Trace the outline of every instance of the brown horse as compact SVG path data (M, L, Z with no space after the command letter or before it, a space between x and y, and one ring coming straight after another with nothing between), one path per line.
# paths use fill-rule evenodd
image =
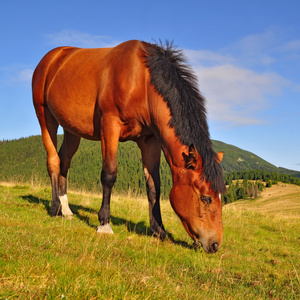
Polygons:
M52 187L52 197L51 210L53 215L72 216L68 203L66 178L72 157L78 148L81 137L92 140L101 140L103 163L101 178L103 189L103 198L101 208L98 214L100 225L97 231L113 233L109 224L110 218L110 203L111 191L117 176L117 157L118 141L134 140L141 150L149 204L150 226L152 232L163 239L166 235L162 222L159 199L160 195L160 183L159 170L161 150L164 154L172 172L173 186L170 195L171 205L181 220L186 230L198 247L200 242L206 252L215 253L221 244L223 235L221 194L225 191L223 176L219 163L224 153L216 154L213 150L209 135L203 98L198 90L196 78L185 62L181 51L176 49L170 44L163 46L132 40L123 43L113 48L85 49L70 47L59 47L46 54L35 70L32 82L34 107L41 127L42 137L47 154L47 165ZM64 140L57 154L57 130L59 123L64 129Z

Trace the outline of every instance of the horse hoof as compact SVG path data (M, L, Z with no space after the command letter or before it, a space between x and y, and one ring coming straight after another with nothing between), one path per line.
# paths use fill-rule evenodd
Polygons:
M69 220L73 220L74 219L73 214L71 215L63 215L64 219Z
M100 225L97 230L97 234L98 233L113 234L114 234L114 233L109 223L108 223L104 225Z

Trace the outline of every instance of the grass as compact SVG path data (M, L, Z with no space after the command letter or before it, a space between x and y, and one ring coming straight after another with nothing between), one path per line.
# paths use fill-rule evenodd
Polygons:
M99 196L82 193L71 193L69 197L71 209L76 213L73 220L50 217L49 212L51 191L47 188L18 185L0 185L0 299L200 299L298 299L300 291L300 246L299 215L297 208L300 202L299 195L292 189L281 198L275 198L273 212L268 214L273 198L244 202L224 207L224 243L220 251L213 255L193 250L191 241L177 217L172 210L168 201L162 201L162 215L169 237L166 241L161 242L149 234L147 199L115 195L112 200L112 228L116 234L107 236L95 234L98 225L97 214L101 200ZM296 207L295 214L290 213L288 208L291 203ZM282 198L287 199L285 205L276 205Z
M240 210L256 211L276 218L278 215L281 219L284 218L290 221L292 220L300 222L300 186L296 186L291 184L281 183L276 184L278 185L273 185L271 189L266 189L260 198L256 201L251 200L247 201L242 201L230 204L230 208L236 208Z

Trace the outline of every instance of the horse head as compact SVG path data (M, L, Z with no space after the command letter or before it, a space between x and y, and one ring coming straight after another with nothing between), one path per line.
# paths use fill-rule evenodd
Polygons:
M219 248L222 242L223 235L222 212L222 202L221 193L213 191L203 175L202 160L195 147L192 144L189 148L189 155L185 155L185 159L186 163L184 168L180 170L174 180L174 184L170 194L170 201L173 208L181 220L185 229L194 241L196 248L201 244L206 252L211 253L215 253ZM223 157L223 151L217 154L216 160L219 164Z

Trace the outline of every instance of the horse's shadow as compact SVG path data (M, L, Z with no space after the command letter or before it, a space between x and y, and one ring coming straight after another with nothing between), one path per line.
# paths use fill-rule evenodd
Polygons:
M136 223L122 218L111 216L111 222L113 225L120 226L125 225L125 226L129 232L132 232L142 236L152 236L152 232L150 228L144 221ZM76 217L88 225L88 226L96 229L98 227L90 222L90 216L86 214L97 214L98 212L91 208L69 203L70 208ZM31 203L36 204L42 204L47 212L48 216L52 216L51 211L51 202L52 201L36 197L30 194L31 195L25 195L21 196L21 198ZM171 233L167 232L167 238L175 244L180 245L186 248L193 249L193 246L184 241L176 240Z

